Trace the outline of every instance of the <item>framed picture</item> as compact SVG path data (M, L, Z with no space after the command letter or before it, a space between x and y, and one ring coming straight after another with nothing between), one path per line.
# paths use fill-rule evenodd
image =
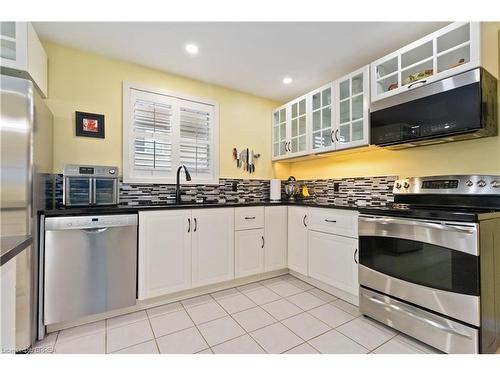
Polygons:
M76 111L76 136L92 137L99 138L105 138L105 126L104 115L100 114L96 114Z

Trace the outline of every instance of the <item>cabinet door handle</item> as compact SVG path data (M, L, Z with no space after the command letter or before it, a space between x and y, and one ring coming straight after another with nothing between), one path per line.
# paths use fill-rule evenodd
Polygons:
M252 217L245 217L245 220L253 220L257 217L254 216L250 216Z
M357 265L358 263L358 261L356 257L358 253L358 249L356 249L354 253L354 261Z
M338 221L335 220L325 219L325 222L331 223L335 223Z
M194 232L198 231L197 230L197 220L198 219L194 218Z
M422 81L417 81L409 85L408 84L408 89L409 89L415 85L420 84L424 84L428 81L424 80L420 80Z
M303 219L303 223L304 227L307 227L307 225L306 221L307 215L304 215Z
M339 130L338 128L335 132L335 137L337 142L339 142Z
M261 248L264 248L265 242L264 236L261 236L262 240L262 244Z
M334 136L334 132L336 131L332 130L331 132L330 139L331 137L331 142L334 143L335 141Z
M187 232L189 233L191 229L191 220L192 219L188 218L188 231Z

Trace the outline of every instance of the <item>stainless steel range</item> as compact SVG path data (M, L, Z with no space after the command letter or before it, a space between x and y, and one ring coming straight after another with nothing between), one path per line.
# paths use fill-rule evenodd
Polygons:
M500 320L500 176L437 176L431 177L410 178L396 181L394 188L395 203L385 208L360 208L359 227L359 260L360 312L447 353L493 353L499 348Z

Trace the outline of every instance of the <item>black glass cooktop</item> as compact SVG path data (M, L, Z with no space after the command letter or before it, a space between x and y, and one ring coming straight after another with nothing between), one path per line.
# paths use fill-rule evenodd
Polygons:
M384 207L359 207L358 209L361 214L391 216L424 219L448 221L478 222L480 214L500 212L500 208L488 207L475 207L453 206L432 206L408 204L394 203Z

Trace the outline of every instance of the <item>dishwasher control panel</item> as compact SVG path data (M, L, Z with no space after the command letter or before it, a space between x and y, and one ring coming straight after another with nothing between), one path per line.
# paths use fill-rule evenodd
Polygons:
M60 217L50 217L45 219L45 230L62 230L77 229L100 228L128 226L135 226L138 222L137 214L127 214L125 215L108 215L86 216Z

